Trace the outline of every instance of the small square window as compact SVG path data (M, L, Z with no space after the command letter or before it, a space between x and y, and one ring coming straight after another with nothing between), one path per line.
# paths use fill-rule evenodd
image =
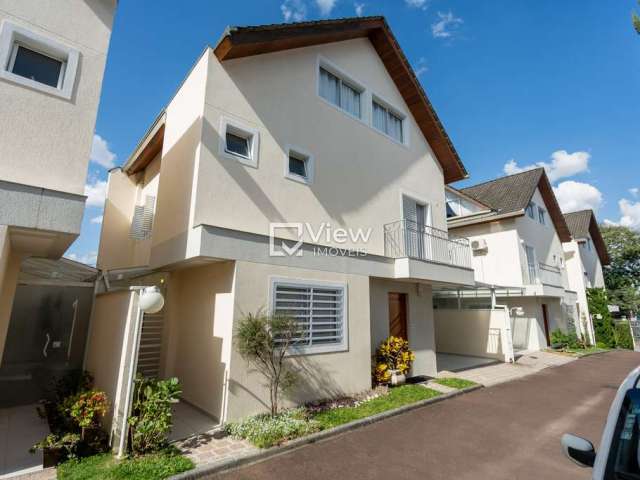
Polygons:
M35 51L16 43L14 47L9 66L9 72L49 86L55 88L59 88L64 72L64 62L59 60Z
M250 158L250 138L244 137L234 133L227 131L226 134L226 152L241 156L245 158Z
M313 161L311 155L302 151L299 149L288 148L287 151L285 171L285 176L288 178L305 183L310 183L312 179L313 169Z

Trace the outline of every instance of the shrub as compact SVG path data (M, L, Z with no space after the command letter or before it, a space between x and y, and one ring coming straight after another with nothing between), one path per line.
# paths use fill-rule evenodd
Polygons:
M272 416L278 415L279 400L281 393L294 385L296 381L295 375L286 359L287 352L297 339L303 336L297 321L290 317L275 315L267 315L260 311L255 314L249 314L239 321L234 338L238 351L243 358L265 377L270 396L270 411Z
M599 288L587 289L588 306L593 318L594 329L597 343L603 345L607 348L616 348L616 343L615 334L613 322L608 307L608 299L605 289ZM601 319L596 317L601 315Z
M53 449L63 450L67 458L75 458L80 440L80 435L73 433L67 433L62 435L58 435L51 433L42 440L31 447L29 452L34 453L38 450Z
M614 329L615 338L617 347L620 348L633 350L633 339L631 334L630 327L628 321L620 321L615 324Z
M255 445L260 448L267 448L281 443L286 440L295 438L318 431L321 428L319 423L308 418L308 414L304 408L297 408L283 411L276 415L264 414L255 415L234 423L230 423L225 426L225 431L234 437L246 439Z
M565 333L561 329L557 329L551 332L550 338L552 346L558 346L562 348L578 349L582 349L586 348L586 343L583 339L579 338L575 332Z
M70 415L77 423L82 430L84 439L84 431L89 428L95 428L99 427L99 419L107 413L109 406L106 394L104 392L96 390L92 390L78 394L72 398L75 400L70 408Z
M162 380L148 378L138 375L135 381L135 391L131 415L128 420L130 427L130 445L135 455L160 451L167 445L167 436L171 429L172 423L171 405L179 401L179 397L182 392L177 378Z
M408 341L399 337L390 336L380 344L376 352L376 365L374 371L374 379L377 384L386 384L390 382L391 378L391 370L397 370L403 374L408 372L412 363L415 359L415 354L410 350Z

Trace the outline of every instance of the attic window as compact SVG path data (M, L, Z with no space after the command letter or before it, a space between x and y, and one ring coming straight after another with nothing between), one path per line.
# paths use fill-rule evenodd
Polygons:
M536 206L534 202L529 202L529 203L526 208L526 213L531 219L535 219L535 208Z
M328 69L320 65L319 70L319 95L330 103L347 113L359 119L362 118L361 95L363 89L357 86L352 82L328 70Z

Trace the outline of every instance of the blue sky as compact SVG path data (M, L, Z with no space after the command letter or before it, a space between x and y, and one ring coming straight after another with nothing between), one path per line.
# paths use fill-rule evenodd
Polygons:
M169 99L206 44L215 45L227 25L243 25L362 15L385 15L425 88L472 178L455 185L461 187L545 162L562 207L568 211L593 207L600 219L640 228L640 38L631 27L630 12L637 7L635 0L602 1L510 0L475 1L463 0L257 0L232 2L155 0L119 2L105 74L87 186L89 199L81 234L67 255L88 262L96 260L107 166L122 164L152 121Z

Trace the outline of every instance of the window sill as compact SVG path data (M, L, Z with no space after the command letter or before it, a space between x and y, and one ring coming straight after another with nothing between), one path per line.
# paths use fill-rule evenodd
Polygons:
M343 344L337 345L318 346L306 347L291 347L288 352L287 356L293 357L298 356L306 356L320 354L326 354L335 353L348 352L348 346Z
M285 178L295 182L307 185L308 185L312 184L309 178L290 173L286 173L288 174L285 174Z

